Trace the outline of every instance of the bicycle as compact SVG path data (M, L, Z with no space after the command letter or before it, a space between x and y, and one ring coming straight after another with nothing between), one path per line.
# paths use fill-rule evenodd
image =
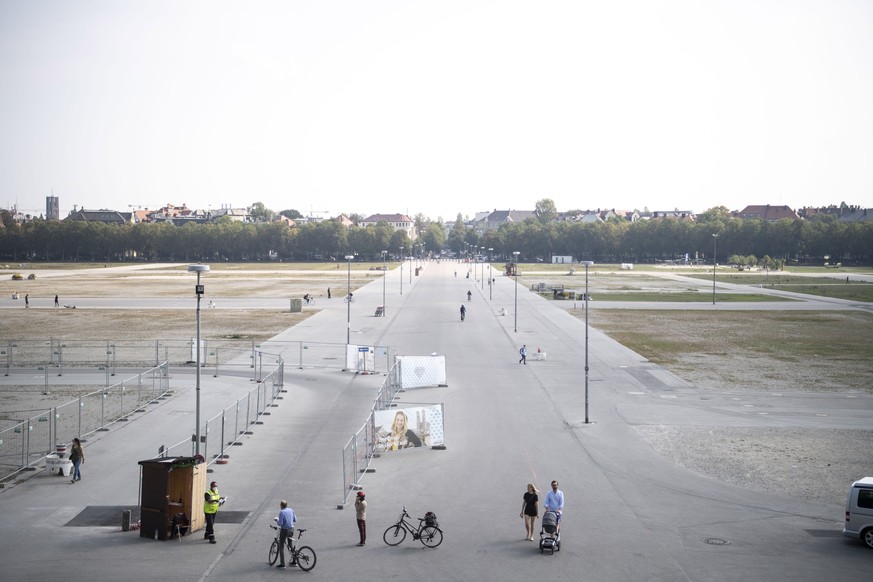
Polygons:
M396 546L403 542L406 537L407 532L412 534L413 540L420 540L424 546L431 548L435 548L440 545L443 539L443 532L439 528L434 514L430 512L427 513L425 518L418 518L420 523L416 530L406 519L410 517L404 506L401 513L396 523L388 528L383 535L383 539L388 546Z
M316 555L313 549L308 546L300 546L299 543L303 533L307 529L297 529L297 539L293 538L293 534L288 536L286 541L290 559L292 565L296 564L301 570L308 571L312 570L316 564ZM279 538L280 534L278 525L271 524L270 527L276 531L276 535L269 550L268 562L271 566L275 564L279 555Z
M308 299L304 299L304 305L310 306L315 304L316 302L315 298L313 297L309 297Z
M350 294L344 298L344 302L346 303L355 302L355 301L354 297Z

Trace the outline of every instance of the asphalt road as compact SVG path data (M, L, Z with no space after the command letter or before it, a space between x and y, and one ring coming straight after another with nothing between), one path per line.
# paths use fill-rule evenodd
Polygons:
M210 475L230 499L222 511L243 511L249 516L239 524L217 524L218 545L205 544L197 534L177 542L153 542L111 527L72 527L64 525L88 506L137 504L139 460L152 456L160 443L182 439L193 427L193 378L176 374L177 396L90 443L82 483L38 475L0 493L0 570L4 579L33 580L55 575L74 580L239 580L270 580L303 572L269 568L265 562L273 531L268 528L283 497L297 510L306 540L318 553L317 567L306 576L328 580L406 580L420 577L447 580L530 580L542 577L594 581L861 580L869 578L871 551L840 536L843 508L741 489L689 472L658 456L633 430L635 423L870 428L873 417L873 397L853 395L706 395L597 332L589 330L588 424L584 381L585 330L582 322L506 278L497 277L492 301L475 281L453 276L457 263L430 264L399 297L396 271L388 274L387 318L372 317L375 306L382 303L382 284L378 280L356 292L351 312L351 343L391 346L402 355L445 354L449 386L409 390L400 394L400 403L445 403L446 450L411 449L378 457L361 482L369 501L367 546L359 548L353 509L336 509L345 492L341 474L341 448L364 421L383 377L330 371L286 370L287 396L237 453ZM526 484L533 481L544 493L553 478L567 496L560 553L543 556L525 539L519 512ZM436 511L446 540L432 551L409 539L397 547L387 547L380 538L404 505L414 517ZM318 302L321 312L279 335L276 340L334 341L346 331L347 305L334 300ZM218 409L250 387L247 379L203 377L206 408ZM547 360L517 364L520 344L547 352ZM460 304L467 305L467 320L459 322Z

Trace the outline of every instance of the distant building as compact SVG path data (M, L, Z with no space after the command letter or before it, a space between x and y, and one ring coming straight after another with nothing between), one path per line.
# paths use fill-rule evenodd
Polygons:
M492 230L497 230L502 224L523 222L529 218L537 219L536 211L514 210L495 210L480 219L475 220L470 226L475 231L478 236L482 236L486 232Z
M46 197L46 212L45 216L46 220L60 220L59 209L59 198L53 195Z
M794 220L799 219L799 215L787 206L783 205L779 206L763 205L751 205L738 212L732 213L734 218L749 219L758 219L768 221L776 221L784 219L790 219Z
M854 207L854 209L843 214L839 219L840 222L862 222L873 221L873 208L868 209L866 208Z
M359 226L365 227L383 222L387 223L395 229L404 231L411 240L417 240L417 235L413 219L404 214L374 214L359 222Z
M133 213L127 212L119 212L114 210L104 209L97 210L77 209L74 206L74 210L63 220L87 222L97 222L109 224L133 224Z
M639 213L639 220L661 219L665 218L689 220L695 220L696 216L693 211L687 210L674 210L670 211L661 211L645 212Z

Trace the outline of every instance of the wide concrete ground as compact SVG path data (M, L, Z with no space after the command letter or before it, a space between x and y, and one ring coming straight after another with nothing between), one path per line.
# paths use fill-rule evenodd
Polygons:
M299 514L306 540L318 553L318 564L308 576L328 580L406 580L419 577L447 580L530 580L540 578L610 581L861 580L869 577L871 552L839 536L843 508L746 490L689 472L660 457L632 428L638 424L869 428L873 417L873 397L838 395L757 395L752 399L706 395L593 330L589 331L589 423L585 423L585 328L581 321L499 276L490 295L452 263L431 264L399 294L398 272L388 273L387 318L373 318L375 306L382 303L382 281L376 281L355 293L350 326L351 343L390 346L402 355L443 354L447 358L448 386L405 391L401 403L445 403L446 450L411 449L377 458L362 482L369 501L367 546L358 548L353 509L337 509L345 494L341 471L341 448L364 421L383 377L331 371L286 369L286 397L223 466L209 475L230 499L221 511L241 513L242 521L217 524L218 545L207 544L196 534L180 541L154 542L112 527L75 527L67 524L88 507L136 505L139 485L137 460L153 457L159 444L185 439L194 425L193 375L174 373L175 396L120 427L89 441L83 481L76 483L40 474L0 493L0 572L6 580L41 580L54 576L75 580L270 580L304 573L267 567L266 558L279 499L286 498ZM527 482L546 490L551 479L558 479L567 501L560 553L543 557L525 537L519 511ZM380 538L404 505L414 517L436 511L446 540L432 551L409 539L398 547L387 547ZM347 306L335 299L320 302L323 311L281 334L275 340L345 341ZM251 389L249 379L203 376L204 417ZM520 344L547 352L547 360L517 364ZM469 308L462 324L457 313L462 302Z

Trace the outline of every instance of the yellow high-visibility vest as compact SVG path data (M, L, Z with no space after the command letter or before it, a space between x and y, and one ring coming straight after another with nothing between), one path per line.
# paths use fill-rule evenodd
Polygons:
M204 513L208 514L212 514L217 513L219 507L220 495L217 490L211 490L206 493L210 496L210 500L205 502L204 507Z

